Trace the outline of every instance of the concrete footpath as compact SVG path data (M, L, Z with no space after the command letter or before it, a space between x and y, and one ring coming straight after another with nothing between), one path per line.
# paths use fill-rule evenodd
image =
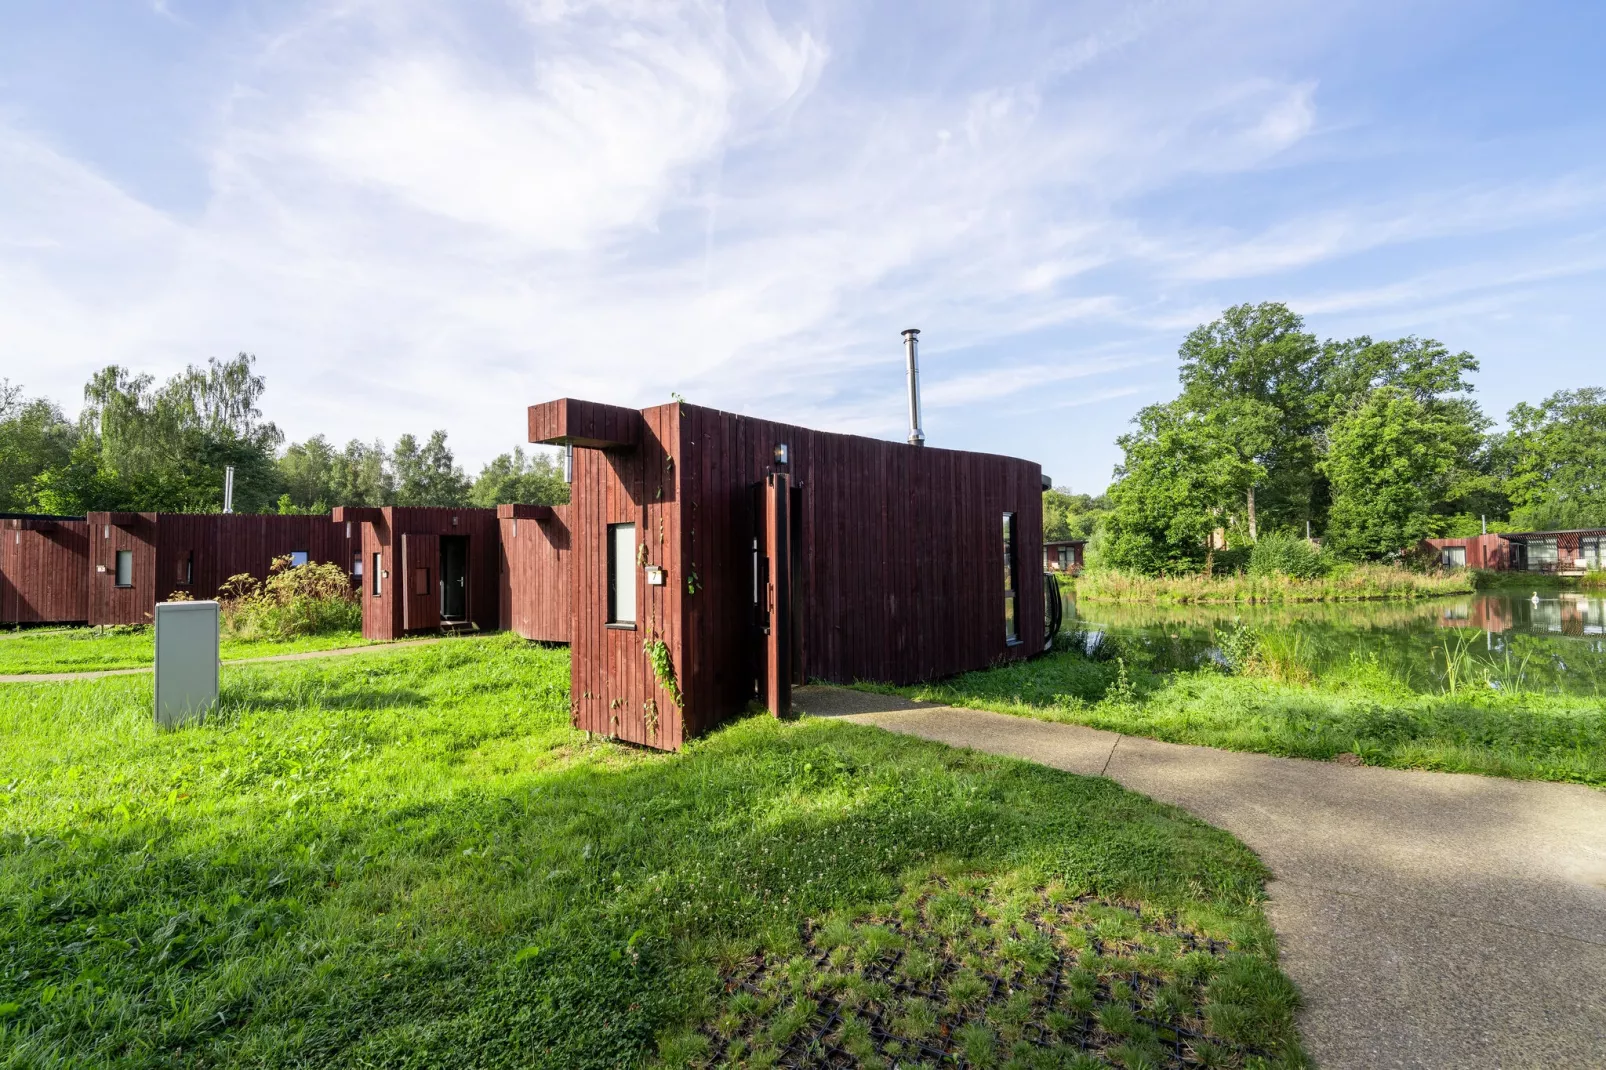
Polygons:
M225 660L220 663L225 666L307 660L384 652L434 644L443 641L438 638L421 639L304 651L294 653ZM76 681L148 673L153 672L153 665L130 668L56 673L0 674L0 683L31 683Z
M1089 775L1102 775L1232 833L1260 855L1272 872L1267 913L1279 939L1282 966L1305 995L1299 1025L1309 1050L1322 1068L1606 1067L1606 794L1585 787L1452 774L1356 767L1170 744L1086 728L823 687L796 690L796 709Z

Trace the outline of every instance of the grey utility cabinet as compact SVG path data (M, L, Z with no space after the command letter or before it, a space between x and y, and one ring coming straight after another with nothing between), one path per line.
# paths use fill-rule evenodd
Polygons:
M159 726L169 728L204 719L215 707L218 699L220 668L219 633L219 604L215 601L160 602L155 608L155 720Z

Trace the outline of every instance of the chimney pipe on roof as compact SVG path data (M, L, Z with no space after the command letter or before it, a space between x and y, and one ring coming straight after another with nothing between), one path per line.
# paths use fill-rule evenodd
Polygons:
M925 437L921 428L920 401L919 402L918 341L919 329L912 328L902 331L906 349L910 430L907 441L912 446L924 446Z

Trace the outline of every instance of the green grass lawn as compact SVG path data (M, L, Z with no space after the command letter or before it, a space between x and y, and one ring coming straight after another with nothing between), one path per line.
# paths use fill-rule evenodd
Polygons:
M910 1037L940 1035L950 1021L977 1066L1149 1066L1178 1038L1223 1066L1304 1066L1292 1025L1295 992L1276 969L1273 938L1262 914L1264 868L1228 835L1110 783L832 721L746 718L671 756L587 739L569 726L567 653L502 636L402 650L389 656L226 669L223 709L207 726L164 733L151 727L149 678L4 686L0 705L0 1066L562 1067L711 1062L719 1053L761 1067L795 1037L829 1032L832 1044L865 1044L865 1021L885 1010ZM1067 986L1060 1009L1043 1018L1047 1046L1023 1040L1049 969ZM916 978L926 996L895 999L880 987L894 968ZM955 962L958 972L937 984L919 956ZM1074 1036L1112 1062L1098 1063L1054 1039ZM849 1007L852 1023L821 1018L825 1005ZM1000 991L976 979L1003 975ZM813 964L805 947L834 957Z
M144 667L154 664L154 630L147 625L100 629L84 628L19 631L0 635L0 674L76 672ZM342 631L281 641L260 639L244 640L223 636L219 649L224 660L349 647L369 644L358 631Z
M1312 675L1295 666L1280 679L1273 675L1236 675L1219 670L1150 671L1154 653L1117 639L1098 660L1065 649L1039 659L968 674L932 684L901 688L859 686L929 701L1073 723L1175 742L1322 760L1344 753L1355 753L1367 764L1575 782L1606 788L1606 699L1467 687L1455 693L1427 693L1406 685L1373 655Z

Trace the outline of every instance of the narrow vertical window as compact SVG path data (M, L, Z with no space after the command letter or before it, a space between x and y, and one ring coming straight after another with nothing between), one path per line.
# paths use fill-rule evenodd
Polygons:
M1016 523L1016 513L1005 512L1002 525L1005 575L1004 595L1005 609L1005 629L1006 641L1011 644L1020 642L1019 629L1019 610Z
M115 573L114 582L117 587L129 587L133 586L132 569L132 559L133 555L131 550L117 550L115 560Z
M608 526L608 626L634 628L636 616L636 589L634 564L636 555L636 529L634 524L616 524Z
M372 555L372 595L379 598L382 594L382 554L375 551Z
M178 586L191 586L193 582L194 550L183 552L177 563L175 581Z

